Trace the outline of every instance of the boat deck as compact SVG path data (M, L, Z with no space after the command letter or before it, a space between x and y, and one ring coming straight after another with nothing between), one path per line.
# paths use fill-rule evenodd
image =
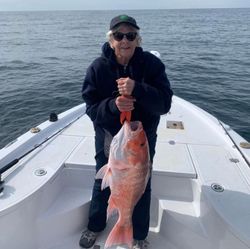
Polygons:
M150 248L165 249L243 249L250 248L250 215L249 211L250 201L250 176L249 167L217 119L195 106L174 96L171 112L162 116L158 130L158 138L152 176L152 198L150 231L148 239L150 243ZM15 167L4 174L5 184L4 192L0 197L0 220L5 228L3 232L4 240L0 239L0 248L16 249L18 240L23 242L18 244L18 249L80 249L78 243L82 230L86 227L92 188L95 174L94 147L94 133L91 121L85 114L76 121L21 160ZM97 239L95 249L102 249L108 234L114 222L115 217L109 221L105 230ZM223 192L215 192L210 186L215 183L223 188ZM13 240L11 234L15 234L16 240Z

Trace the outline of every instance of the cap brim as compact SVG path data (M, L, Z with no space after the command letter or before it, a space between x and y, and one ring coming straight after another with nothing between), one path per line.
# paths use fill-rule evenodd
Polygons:
M122 24L127 24L134 27L135 28L139 30L140 29L139 26L138 26L135 24L134 23L121 21L121 22L116 23L116 24L109 28L111 29L111 30L118 26Z

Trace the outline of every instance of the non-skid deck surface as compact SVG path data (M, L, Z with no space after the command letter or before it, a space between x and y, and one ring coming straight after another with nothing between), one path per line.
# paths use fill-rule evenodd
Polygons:
M154 233L150 232L148 237L149 245L149 249L179 249L173 245L164 238L164 237L157 233ZM72 236L62 243L47 249L82 249L78 244L81 234L79 233ZM92 248L93 249L104 249L104 246L106 238L108 234L108 231L104 231L97 240L95 244ZM107 249L128 249L128 247L124 246L116 246L112 247Z
M176 249L178 248L174 246L163 237L160 233L151 232L150 231L147 239L149 242L149 249ZM78 233L66 239L68 240L62 240L61 242L54 246L46 249L82 249L79 245L79 240L81 236L81 232ZM108 221L106 229L101 233L99 235L94 246L93 245L92 249L104 249L105 242L117 219L117 216L113 216ZM127 248L129 247L120 245L121 246L115 246L107 248L109 249L129 249Z

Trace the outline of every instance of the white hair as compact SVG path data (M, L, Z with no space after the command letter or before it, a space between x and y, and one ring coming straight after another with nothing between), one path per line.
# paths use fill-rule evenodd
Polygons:
M113 39L113 38L112 34L119 30L120 25L119 27L118 25L118 27L113 29L114 30L109 30L106 34L107 41L110 43L111 46L111 43ZM133 32L136 32L137 33L137 37L136 37L138 45L137 43L138 48L139 46L140 48L142 40L139 30L135 28L130 25L128 25L131 29L131 27L133 28Z

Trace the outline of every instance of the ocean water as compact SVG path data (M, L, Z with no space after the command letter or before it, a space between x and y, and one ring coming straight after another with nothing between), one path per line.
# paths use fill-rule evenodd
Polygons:
M118 14L127 13L135 17L140 27L143 40L142 46L144 50L156 50L160 52L162 60L166 66L166 70L175 94L199 106L229 125L249 142L250 139L250 9L191 9L187 10L151 10L117 11L62 11L40 12L0 12L0 148L28 130L46 120L51 112L60 113L82 102L81 95L81 86L87 68L94 58L100 55L100 48L106 40L105 35L108 30L110 19Z

